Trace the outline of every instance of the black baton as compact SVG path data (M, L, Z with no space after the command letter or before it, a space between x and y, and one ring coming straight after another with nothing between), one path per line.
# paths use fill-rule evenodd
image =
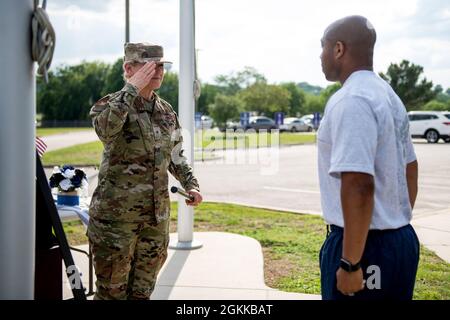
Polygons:
M174 186L171 187L171 192L173 193L177 193L181 195L191 201L194 201L195 198L191 195L189 194L185 191Z

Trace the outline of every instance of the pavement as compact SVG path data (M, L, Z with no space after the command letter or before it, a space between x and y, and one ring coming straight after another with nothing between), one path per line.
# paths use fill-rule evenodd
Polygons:
M76 145L90 142L99 141L98 137L94 130L88 130L82 131L72 132L54 135L45 136L40 138L47 144L47 152Z
M217 232L200 232L194 234L194 240L203 244L201 248L193 250L180 250L168 249L169 254L166 262L159 274L155 289L151 297L152 300L321 300L321 295L300 294L280 291L266 286L264 282L264 263L261 245L253 238L229 233ZM88 260L86 256L78 252L72 251L75 263L82 274L82 280L84 288L89 288L88 278ZM67 278L63 275L64 287L63 299L69 299L73 297ZM171 234L171 243L176 244L177 240L177 234ZM85 245L77 248L87 251L89 246Z
M450 263L450 208L439 211L436 211L430 214L418 216L413 219L412 223L420 241L425 247L433 251L442 259L448 263Z

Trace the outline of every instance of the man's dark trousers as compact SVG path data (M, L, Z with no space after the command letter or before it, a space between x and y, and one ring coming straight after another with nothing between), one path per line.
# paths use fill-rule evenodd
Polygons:
M346 299L363 300L412 300L416 275L418 266L420 246L416 233L410 224L398 229L386 230L370 230L368 235L364 252L361 262L364 278L367 282L365 288L351 296L344 295L336 289L336 275L342 255L343 229L331 224L331 230L320 251L321 286L322 300L342 300Z

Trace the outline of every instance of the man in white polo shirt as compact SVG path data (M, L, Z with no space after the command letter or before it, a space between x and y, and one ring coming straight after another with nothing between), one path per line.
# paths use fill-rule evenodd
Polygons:
M340 81L343 87L328 100L318 134L318 160L322 207L324 218L331 229L320 253L322 299L412 299L419 257L419 242L410 222L417 193L418 165L409 132L409 123L405 107L392 88L373 71L373 55L376 33L372 25L365 17L351 16L336 21L326 29L321 41L323 50L321 55L322 69L328 81Z

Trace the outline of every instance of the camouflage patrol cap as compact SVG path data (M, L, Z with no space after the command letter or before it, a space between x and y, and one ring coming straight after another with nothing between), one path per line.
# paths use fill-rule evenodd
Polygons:
M159 64L172 64L172 62L163 59L163 47L158 45L147 43L125 43L124 48L124 62L133 62L144 63L148 61L155 61Z

